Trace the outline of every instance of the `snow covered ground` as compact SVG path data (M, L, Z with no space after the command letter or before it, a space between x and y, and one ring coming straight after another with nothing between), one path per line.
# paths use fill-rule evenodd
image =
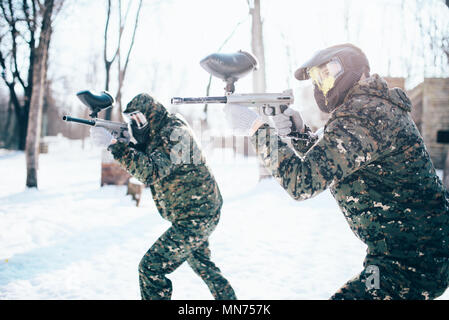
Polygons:
M55 138L50 142L49 153L40 156L39 190L25 190L25 158L23 152L0 151L0 299L140 299L137 269L140 259L153 242L169 227L169 223L160 217L153 203L149 189L145 190L143 199L138 209L126 192L126 187L108 186L100 188L100 151L87 143L85 149L81 149L81 142ZM329 192L325 192L313 199L303 202L294 202L272 178L258 184L258 169L255 159L236 159L230 154L215 152L208 156L209 163L219 183L224 199L221 221L210 239L213 259L231 283L240 299L327 299L342 285L361 270L366 247L352 233ZM173 299L212 299L206 285L184 264L170 276L174 286ZM449 290L440 298L449 299Z

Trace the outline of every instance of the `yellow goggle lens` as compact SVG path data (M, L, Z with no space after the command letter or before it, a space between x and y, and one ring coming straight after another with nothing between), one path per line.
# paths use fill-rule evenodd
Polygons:
M335 77L329 74L327 68L314 67L310 69L309 70L309 75L310 77L313 81L323 93L326 97L327 92L331 90L335 83Z
M308 70L308 74L318 88L322 91L325 96L333 87L337 78L343 73L343 68L340 62L336 57L330 61L322 65L313 67Z

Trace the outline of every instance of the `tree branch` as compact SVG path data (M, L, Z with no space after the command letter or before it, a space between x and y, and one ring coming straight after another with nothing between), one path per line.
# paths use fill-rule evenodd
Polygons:
M113 58L111 61L111 63L113 62L120 53L121 42L124 29L130 6L131 2L128 2L128 6L126 11L124 19L122 19L122 16L121 11L122 11L121 0L119 0L119 32L117 48Z
M34 31L34 29L35 25L31 23L31 21L29 13L29 9L28 2L27 0L23 0L22 5L22 9L24 13L25 17L25 20L28 26L28 28L30 31Z
M9 18L8 17L3 1L0 1L0 7L4 17L8 25L11 25L11 19Z
M107 49L108 31L110 18L111 4L111 0L108 0L107 16L105 28L104 37L104 60L106 64L108 63L107 54Z
M14 78L12 82L9 82L6 77L6 61L1 51L0 52L0 65L3 69L1 73L3 79L10 92L10 100L13 104L15 113L18 119L20 119L21 111L21 105L19 100L15 91L15 87Z
M132 37L129 49L127 55L124 67L123 68L123 79L129 62L129 58L135 41L136 30L137 30L140 13L142 5L142 0L140 0L135 19L135 22Z

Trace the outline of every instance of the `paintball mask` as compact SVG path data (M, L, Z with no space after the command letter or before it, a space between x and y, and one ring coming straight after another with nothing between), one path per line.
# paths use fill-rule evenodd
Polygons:
M295 77L299 80L303 80L312 79L314 86L314 95L318 106L323 112L330 113L338 106L343 103L344 99L349 91L360 79L364 72L367 76L370 70L368 61L364 53L358 48L351 44L343 44L330 47L319 51L308 61L301 66L295 73Z
M343 74L344 70L343 66L337 56L330 61L319 66L315 66L307 70L309 76L312 80L315 86L316 86L322 91L325 97L329 91L333 88L337 79Z
M144 144L148 143L148 140L150 132L150 127L148 122L146 118L142 112L138 111L135 111L130 113L125 113L123 114L126 121L129 125L131 130L132 135L138 144Z

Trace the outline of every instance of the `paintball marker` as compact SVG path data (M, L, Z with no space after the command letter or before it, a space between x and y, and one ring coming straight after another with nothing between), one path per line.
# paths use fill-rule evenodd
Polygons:
M200 61L200 65L210 74L221 79L226 82L225 92L225 96L209 97L192 97L188 98L176 97L171 98L171 103L176 105L181 104L219 103L228 104L238 104L250 107L258 107L259 111L264 115L271 116L276 114L283 113L294 100L293 93L291 89L285 91L281 93L265 93L243 94L234 94L235 88L234 83L239 79L247 74L251 71L257 69L257 61L254 56L247 52L239 51L236 53L229 54L215 53L210 55Z
M81 91L77 93L77 97L81 100L81 102L89 108L91 112L90 117L92 118L91 120L72 117L65 114L62 118L63 120L69 122L73 122L91 126L103 127L107 130L112 134L114 138L119 139L125 137L128 133L128 126L126 123L116 122L101 119L97 118L99 112L112 106L114 102L114 98L106 91L104 91L98 95L86 90L87 91Z

